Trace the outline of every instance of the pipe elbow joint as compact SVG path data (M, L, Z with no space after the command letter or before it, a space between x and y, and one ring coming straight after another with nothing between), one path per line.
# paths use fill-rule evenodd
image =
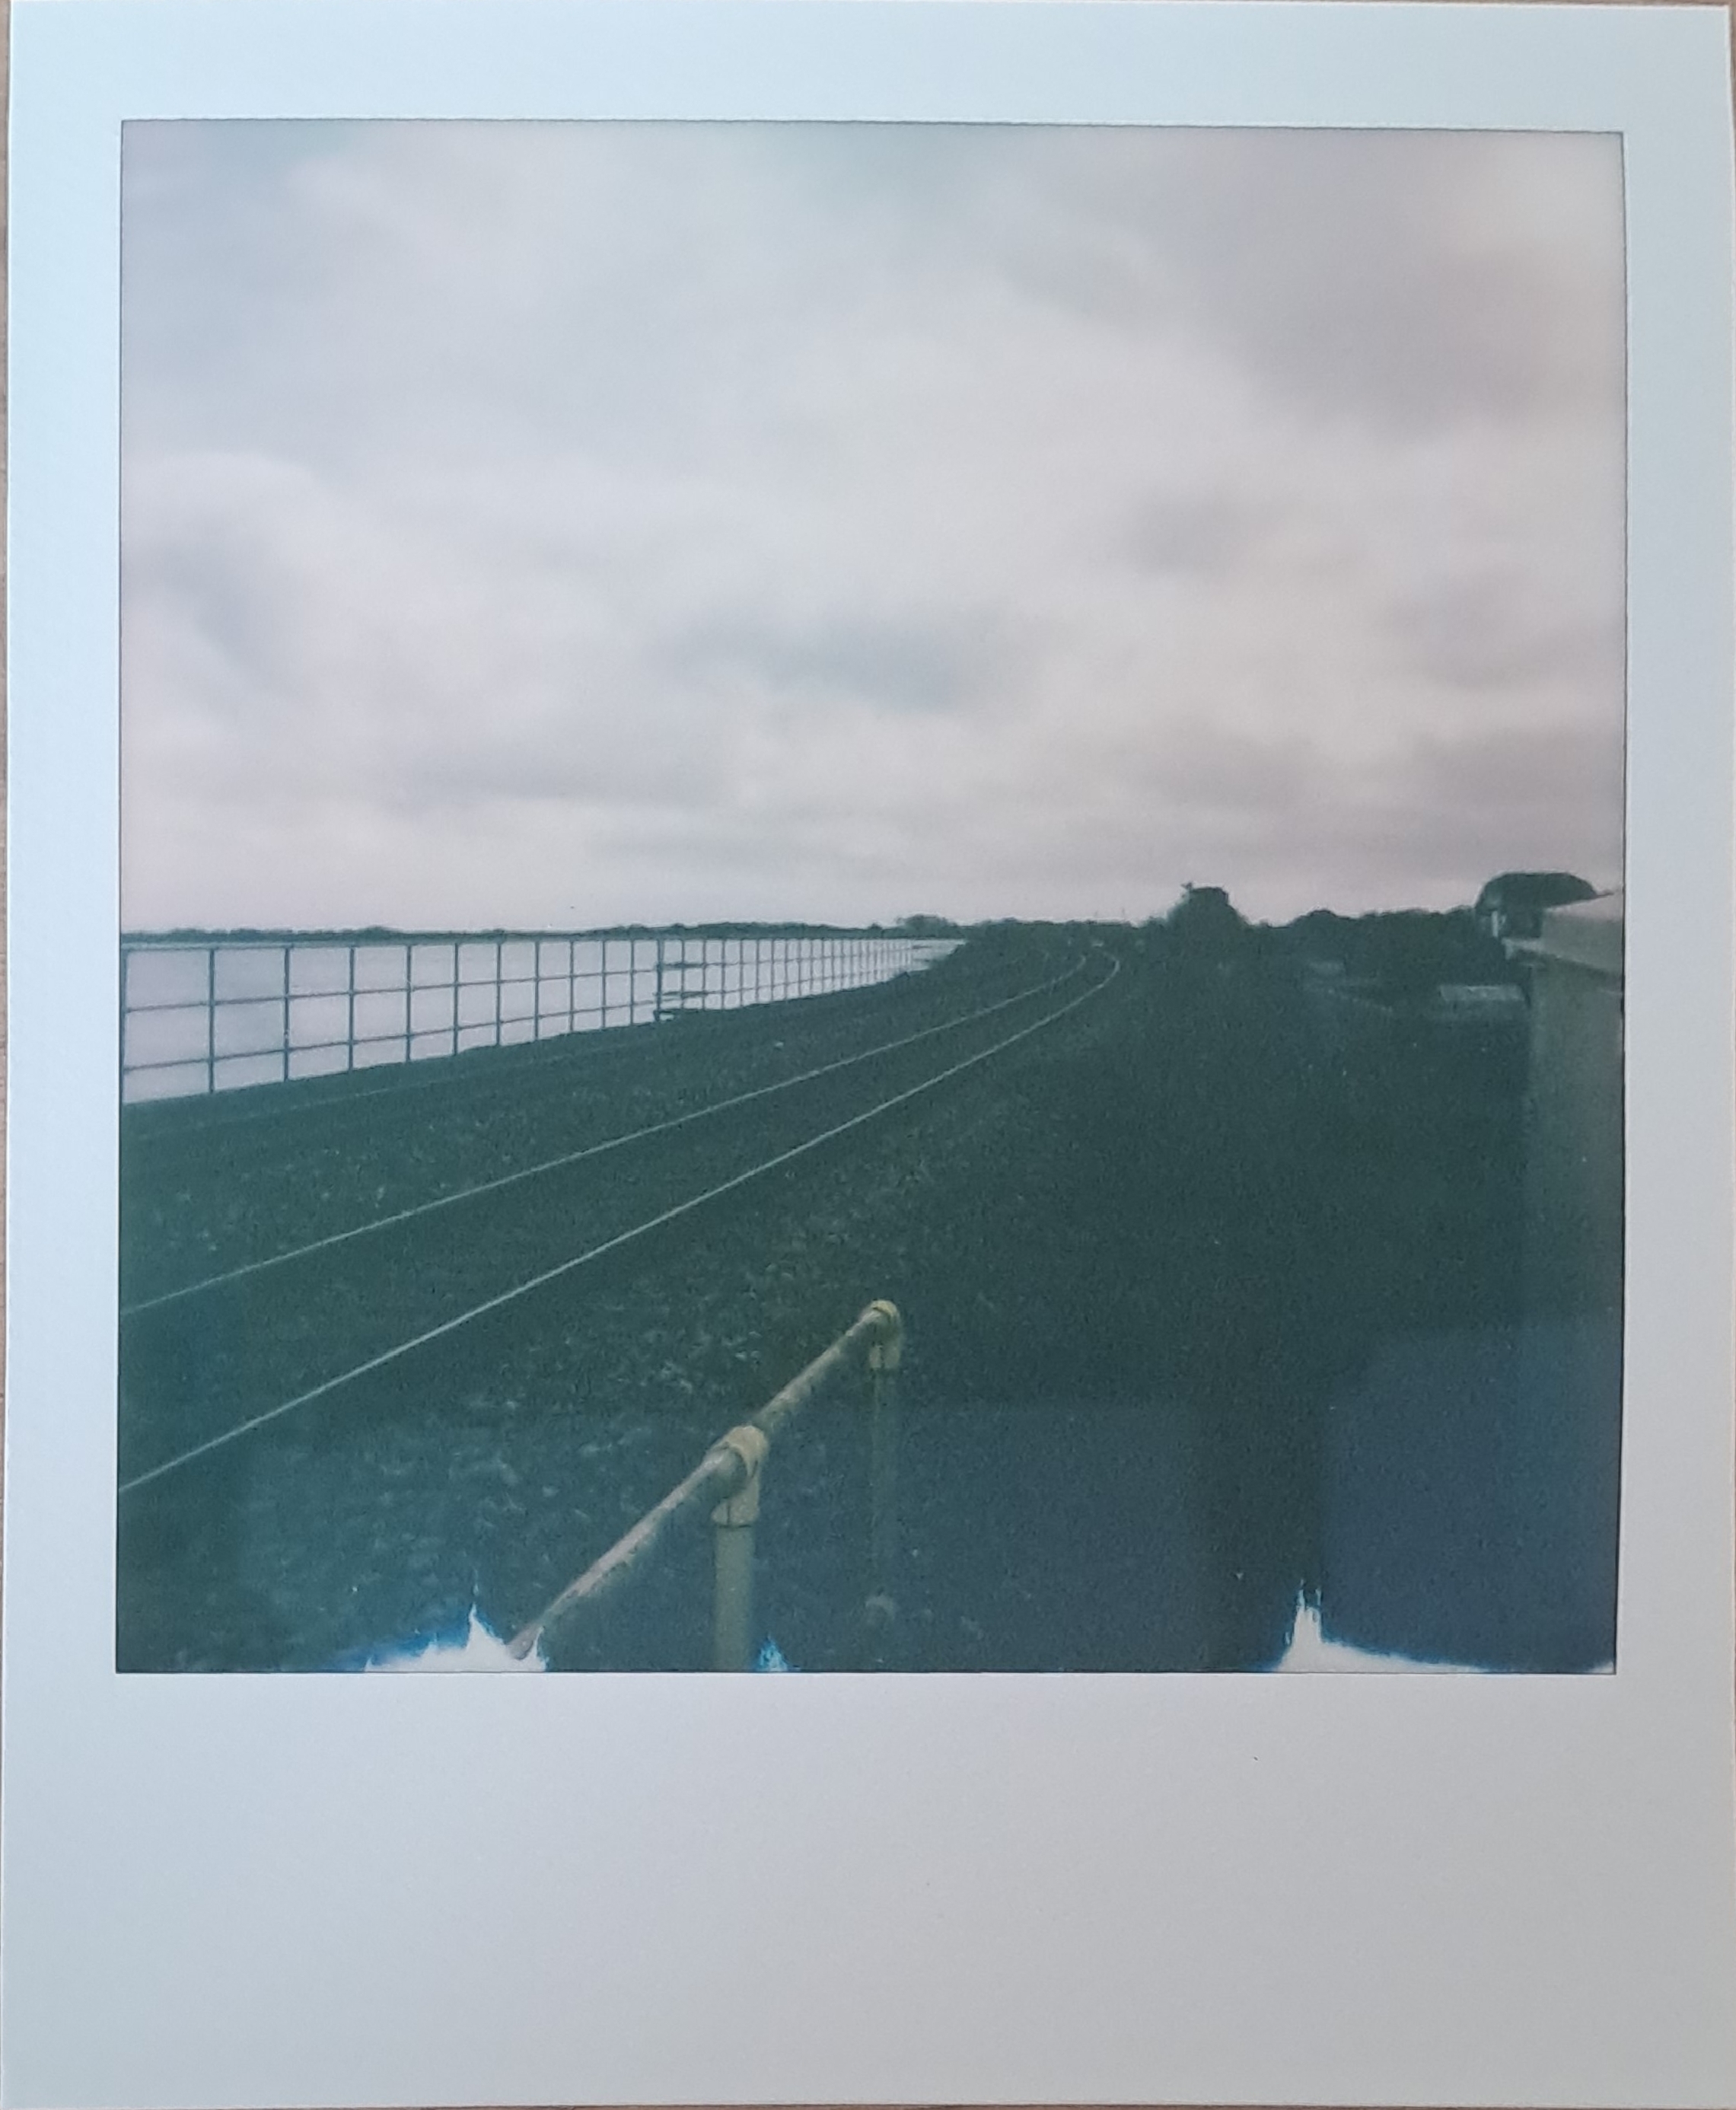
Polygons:
M870 1343L868 1359L870 1369L894 1372L900 1365L904 1332L902 1317L894 1303L883 1298L870 1304L867 1312L879 1320L879 1329Z

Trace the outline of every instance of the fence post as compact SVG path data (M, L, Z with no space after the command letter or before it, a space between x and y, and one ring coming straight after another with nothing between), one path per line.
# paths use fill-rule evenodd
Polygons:
M761 1470L770 1447L766 1433L748 1424L731 1430L721 1439L719 1447L733 1451L742 1461L748 1474L740 1489L712 1511L715 1574L713 1669L721 1671L746 1671L753 1661L754 1528L759 1513Z
M882 1299L871 1308L884 1315L884 1329L870 1347L870 1425L869 1564L870 1589L864 1609L866 1653L869 1668L886 1669L893 1655L897 1610L894 1592L897 1559L897 1458L898 1439L897 1374L902 1358L903 1329L897 1306Z
M606 935L599 940L599 1030L606 1030L608 1026L608 940ZM569 943L569 971L572 967L573 956L572 946ZM572 985L569 974L569 992Z
M356 946L352 941L347 949L346 1007L346 1071L353 1071L355 1068L356 973Z
M216 953L215 946L206 948L206 1028L207 1093L215 1093L215 1017L216 1001L215 993L215 964Z

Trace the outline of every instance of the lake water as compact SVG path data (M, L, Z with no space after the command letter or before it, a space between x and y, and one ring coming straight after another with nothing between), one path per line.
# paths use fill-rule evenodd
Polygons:
M874 985L927 967L954 949L954 941L878 932L698 934L666 931L549 936L254 940L123 940L123 1098L128 1102L181 1096L462 1053L466 1051L662 1020L686 1011L729 1009Z

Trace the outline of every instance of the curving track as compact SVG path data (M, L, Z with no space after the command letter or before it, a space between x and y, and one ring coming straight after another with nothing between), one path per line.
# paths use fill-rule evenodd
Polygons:
M944 1035L949 1035L1068 984L1085 969L1082 959L1059 976L961 1015L759 1085L724 1095L695 1107L508 1170L350 1225L123 1304L123 1320L204 1293L507 1189L665 1135Z
M409 1211L631 1131L653 1127L726 1098L792 1080L870 1046L954 1025L1002 999L1033 994L1033 980L1060 962L1024 956L954 962L865 991L839 993L771 1007L753 1007L433 1061L382 1087L373 1072L235 1093L235 1107L193 1098L125 1108L122 1121L121 1303L129 1310L375 1220Z
M743 1190L777 1180L811 1155L846 1143L956 1078L982 1068L1086 1004L1114 979L1119 962L1095 953L1027 988L864 1048L524 1162L499 1164L483 1175L182 1283L133 1295L123 1311L120 1494L130 1496L427 1352L445 1346L544 1289L676 1229L713 1219ZM345 1103L327 1099L311 1109L317 1120ZM527 1139L509 1126L509 1153ZM608 1178L590 1176L605 1158Z

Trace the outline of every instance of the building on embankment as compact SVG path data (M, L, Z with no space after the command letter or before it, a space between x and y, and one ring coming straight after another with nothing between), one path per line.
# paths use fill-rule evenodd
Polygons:
M1566 872L1505 872L1484 885L1472 911L1479 929L1497 940L1535 940L1539 935L1544 916L1557 907L1584 902L1594 897L1597 890L1583 878Z

